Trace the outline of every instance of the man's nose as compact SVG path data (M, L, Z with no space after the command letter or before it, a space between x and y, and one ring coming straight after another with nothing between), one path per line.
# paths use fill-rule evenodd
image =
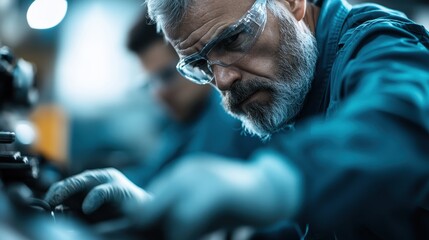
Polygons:
M215 84L217 88L221 91L225 91L229 89L231 87L234 82L240 80L242 76L240 70L233 66L212 65L212 69L213 71Z

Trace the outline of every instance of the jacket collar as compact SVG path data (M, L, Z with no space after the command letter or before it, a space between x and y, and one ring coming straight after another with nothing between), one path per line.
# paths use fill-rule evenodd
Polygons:
M300 120L318 114L323 114L327 109L329 102L329 80L331 69L337 53L340 36L343 25L351 9L351 5L344 0L324 0L321 4L321 8L316 27L315 37L317 42L318 56L314 77L311 89L307 96L302 110L296 120Z

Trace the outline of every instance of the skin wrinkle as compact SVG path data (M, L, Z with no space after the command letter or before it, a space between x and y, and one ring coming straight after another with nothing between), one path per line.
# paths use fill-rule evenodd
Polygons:
M199 39L197 37L193 37L192 34L199 34L194 32L202 29L200 28L196 30L187 38L185 40L178 44L178 48L177 53L182 57L186 56L191 55L191 54L201 50L205 45L208 42L212 39L211 36L216 36L221 32L227 27L230 25L228 24L222 23L218 23L213 26ZM183 42L188 40L190 38L194 38L193 42L188 45L190 46L185 48L182 46L186 46L189 44L185 42ZM215 19L213 20L206 24L209 24L218 20L216 19ZM213 32L214 30L214 34L210 34Z
M190 14L186 15L183 20L178 26L178 31L181 35L188 35L184 37L180 36L177 37L178 44L177 42L178 51L181 55L185 52L189 51L189 49L194 48L200 48L194 46L203 46L204 41L203 37L208 35L213 36L212 32L214 31L222 25L222 21L219 21L219 17L212 18L211 16L217 12L209 11L204 13L202 16L194 16ZM197 23L202 23L202 25L198 25L193 28L194 30L188 34L182 29L187 27L188 25L192 25L192 19L200 19ZM200 32L206 33L201 37L198 36ZM213 26L209 27L212 23L216 23ZM204 21L205 19L209 19L208 21ZM191 19L189 23L188 19Z
M209 29L202 37L194 37L194 41L195 42L188 43L188 39L193 37L192 35L199 29L201 29L201 27L199 27L190 34L180 45L180 49L186 50L185 47L194 45L200 42L199 44L199 48L197 48L197 50L201 49L208 41L210 41L212 36L216 36L220 33L218 32L221 31L226 27L227 27L227 24L223 23L215 18L211 19L210 14L214 14L216 16L217 12L216 10L221 11L221 10L220 6L210 11L204 12L204 13L199 19L203 20L205 17L212 20L209 20L205 25L214 23L215 24L211 27ZM213 30L215 34L210 34ZM185 20L183 24L186 24ZM192 9L192 5L191 8L189 9ZM198 35L198 33L195 34Z
M221 6L212 6L211 1L208 3L202 1L197 4L190 5L190 9L184 17L181 23L179 24L176 32L180 35L186 35L186 31L183 31L183 28L187 28L191 25L197 23L202 23L204 24L192 27L193 31L185 37L172 35L171 37L166 33L169 39L174 39L172 43L180 57L193 54L193 53L198 51L208 42L220 33L227 27L242 17L252 5L253 1L243 4L237 5L242 11L236 11L228 10L231 12L226 16L231 16L225 21L225 15L222 11L226 10ZM199 38L198 35L201 31L205 34ZM206 26L210 26L213 22L216 23L207 30ZM197 13L201 12L203 13L200 17ZM193 21L193 19L201 19L198 21ZM228 9L237 9L232 7ZM209 9L208 11L204 11L204 9ZM242 4L242 1L238 2ZM207 21L204 19L210 19Z

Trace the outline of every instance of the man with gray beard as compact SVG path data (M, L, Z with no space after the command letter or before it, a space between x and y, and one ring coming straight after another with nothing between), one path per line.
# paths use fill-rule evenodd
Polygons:
M45 197L53 207L76 192L109 187L109 193L95 197L90 193L89 202L98 206L107 201L116 201L132 207L134 214L124 211L144 230L157 223L169 239L194 239L208 232L225 227L250 226L263 229L252 237L286 239L282 228L296 222L303 227L297 229L299 239L429 239L429 35L426 29L408 19L402 13L373 4L351 6L344 0L325 0L314 2L302 0L146 0L149 14L181 57L176 69L185 77L196 84L211 84L220 92L225 109L243 122L244 129L267 140L272 135L280 135L268 148L255 153L247 163L237 163L217 156L202 154L188 156L152 182L145 191L132 185L118 173L104 176L92 171L90 175L73 177L53 186Z
M317 49L314 37L306 26L302 26L301 28L294 24L294 19L291 14L286 14L278 9L273 9L273 14L279 18L279 28L280 28L278 53L274 53L278 61L274 79L268 80L257 76L246 81L236 81L227 91L221 91L223 97L223 104L228 113L242 120L244 129L251 134L255 134L263 138L269 138L272 133L282 130L298 113L301 109L303 105L305 97L310 87L317 57ZM262 105L258 103L249 103L247 108L242 108L241 103L254 93L263 90L268 91L272 95L270 101Z

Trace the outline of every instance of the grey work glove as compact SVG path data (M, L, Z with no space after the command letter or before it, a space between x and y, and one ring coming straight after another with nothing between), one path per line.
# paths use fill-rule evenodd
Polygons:
M44 199L52 206L56 206L60 204L77 193L84 192L88 192L82 204L82 209L85 214L90 214L96 210L105 203L117 203L123 205L139 205L151 200L151 195L135 185L130 181L119 171L113 168L104 169L87 171L58 182L51 186Z
M293 217L299 209L301 194L301 177L297 170L287 164L280 155L272 151L261 151L255 155L251 163L233 161L217 156L205 154L198 154L185 157L175 166L169 169L152 182L148 189L154 196L154 200L141 205L142 209L134 209L135 217L131 216L140 228L149 229L156 225L165 231L167 239L195 239L214 230L226 227L247 226L264 226Z

